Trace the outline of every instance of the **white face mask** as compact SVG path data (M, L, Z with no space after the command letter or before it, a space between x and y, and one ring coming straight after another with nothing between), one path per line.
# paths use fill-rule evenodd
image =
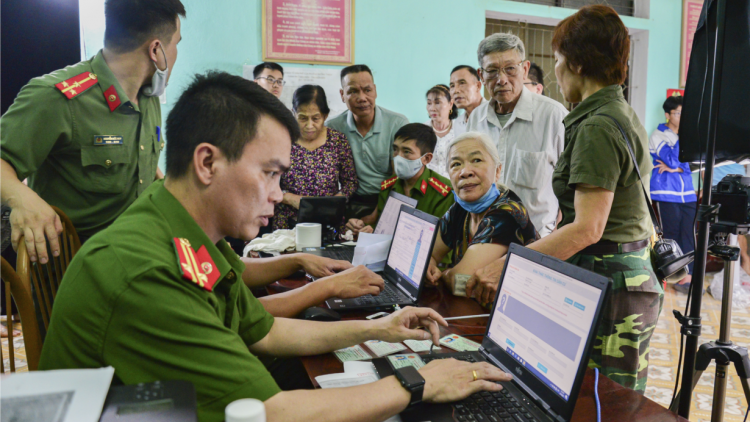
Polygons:
M394 157L394 169L396 174L399 179L409 179L415 176L423 166L421 159L424 155L417 159L413 160L409 160L399 155Z
M163 94L167 85L168 75L169 70L167 57L161 44L160 43L160 47L164 55L167 65L163 71L159 69L155 61L154 64L156 71L152 77L152 81L151 86L144 87L143 91L144 95L149 96L159 96Z

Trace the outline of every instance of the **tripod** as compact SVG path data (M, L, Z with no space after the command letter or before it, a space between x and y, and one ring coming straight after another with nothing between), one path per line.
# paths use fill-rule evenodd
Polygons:
M730 364L734 365L739 376L746 399L750 404L750 386L748 382L750 375L750 359L747 349L733 344L729 337L731 320L733 290L735 271L735 264L738 260L740 251L738 247L722 244L715 244L709 248L708 253L723 260L724 266L722 301L719 339L700 346L696 355L695 366L692 381L692 387L688 393L691 394L703 373L708 368L710 361L716 361L716 373L715 375L711 422L722 422L726 395L726 375ZM690 325L689 318L682 316L679 311L674 311L676 319L685 327ZM681 390L673 404L671 410L676 410L675 408L680 402ZM685 367L686 372L691 369Z

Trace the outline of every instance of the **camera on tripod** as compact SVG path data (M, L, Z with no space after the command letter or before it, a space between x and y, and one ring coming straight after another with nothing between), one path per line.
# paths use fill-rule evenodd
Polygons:
M720 227L712 227L713 231L722 231L726 229L726 233L737 234L743 234L747 233L750 226L750 177L746 177L738 174L732 174L724 177L717 185L712 188L711 202L712 206L718 206L718 212L712 225Z

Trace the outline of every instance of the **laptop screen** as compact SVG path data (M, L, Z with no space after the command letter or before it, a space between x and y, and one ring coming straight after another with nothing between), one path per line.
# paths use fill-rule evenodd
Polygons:
M400 211L397 225L394 232L394 236L387 260L386 266L392 268L400 277L405 280L413 287L418 289L429 261L433 236L436 229L436 224L422 219L405 211Z
M594 325L594 318L602 290L514 254L509 254L506 270L488 332L489 338L565 401L569 399L581 361L589 334Z
M399 194L391 191L383 210L380 216L376 227L373 234L382 234L393 235L398 217L401 205L406 205L412 208L416 207L417 200Z

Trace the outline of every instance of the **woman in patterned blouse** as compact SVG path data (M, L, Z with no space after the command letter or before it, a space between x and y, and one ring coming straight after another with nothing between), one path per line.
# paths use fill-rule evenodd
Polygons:
M454 190L456 202L440 220L439 231L433 251L427 278L433 285L442 280L453 292L454 274L472 275L476 270L505 255L511 243L526 245L539 238L526 209L517 195L502 185L495 186L495 180L499 177L501 166L497 151L492 141L484 133L468 132L455 138L447 147L447 167ZM452 250L453 267L443 272L436 265Z
M273 229L290 229L296 225L299 206L301 197L338 196L348 197L356 191L358 184L351 148L345 135L324 125L330 111L323 88L316 85L304 85L296 90L293 96L293 110L300 126L301 136L292 146L291 157L291 167L281 178L281 188L284 192L282 203L276 206Z

